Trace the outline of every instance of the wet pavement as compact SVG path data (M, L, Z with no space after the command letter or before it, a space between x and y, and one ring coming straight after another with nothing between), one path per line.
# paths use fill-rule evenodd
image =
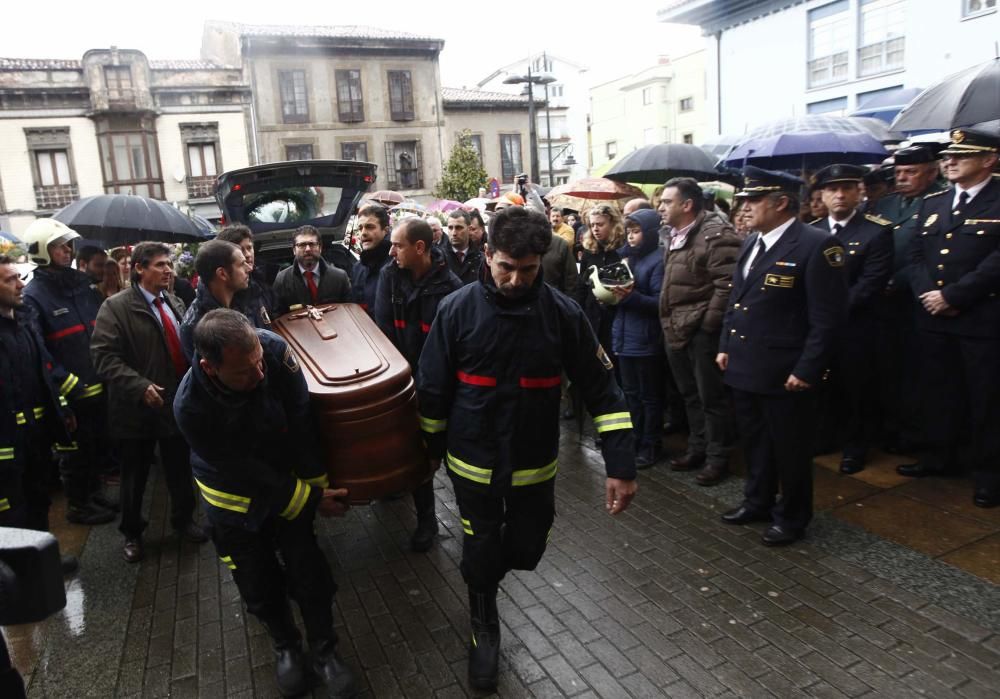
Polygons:
M630 511L615 519L603 512L603 471L591 441L567 431L563 438L557 494L558 515L544 560L536 571L510 574L501 586L502 647L500 697L698 697L859 697L863 696L996 697L1000 681L1000 593L997 558L1000 511L972 511L967 485L959 481L893 482L892 459L882 458L856 477L840 477L830 456L821 458L817 470L817 515L806 539L787 549L768 549L758 543L762 525L732 528L719 522L718 514L739 501L739 478L710 489L696 487L692 474L675 474L662 465L640 474L640 492ZM151 493L146 561L132 567L121 560L121 537L113 525L88 528L63 525L56 530L64 549L80 551L81 571L67 582L67 609L43 624L5 629L18 667L27 675L30 697L274 697L273 661L262 627L243 613L234 584L211 547L176 542L166 522L166 492L158 480ZM414 520L409 497L354 509L344 520L319 520L320 539L338 581L337 614L342 654L357 673L367 697L472 697L464 674L469 615L459 568L462 530L448 479L440 474L435 482L442 537L429 554L410 554L407 543Z

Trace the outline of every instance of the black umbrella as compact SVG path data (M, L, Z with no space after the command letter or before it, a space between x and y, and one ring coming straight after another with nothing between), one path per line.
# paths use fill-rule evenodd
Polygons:
M718 178L714 159L699 147L691 144L665 143L640 148L622 158L604 174L606 178L621 182L648 184L662 184L672 177L690 177L701 180Z
M948 130L958 127L995 128L1000 117L1000 58L996 58L954 74L927 89L911 101L899 114L890 126L891 131L905 133Z
M162 201L134 195L114 194L87 197L74 202L57 212L53 218L63 223L84 237L96 239L108 246L126 245L148 240L169 243L201 242L212 237L215 231L203 218L188 216L170 204Z

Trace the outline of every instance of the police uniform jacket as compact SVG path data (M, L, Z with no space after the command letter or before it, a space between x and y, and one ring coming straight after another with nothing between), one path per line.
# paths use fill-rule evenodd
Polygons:
M758 234L749 235L743 245L734 275L733 287L723 325L719 351L729 355L723 381L733 388L757 394L785 394L784 384L790 374L815 386L822 379L846 315L847 295L843 247L833 236L796 220L754 265L748 277L744 278L743 266L757 243Z
M513 301L500 295L485 268L481 280L454 292L441 303L420 358L417 383L421 424L431 458L444 457L452 474L497 495L554 478L557 466L561 373L579 387L600 435L608 477L634 479L635 473L631 421L622 394L615 381L611 364L578 305L543 281L541 271L527 296Z
M105 300L99 311L91 345L91 358L98 374L104 382L108 396L108 423L112 438L119 439L148 439L175 436L177 432L171 406L179 380L176 375L162 327L138 286L134 285ZM143 396L150 382L164 388L164 407L153 409L144 404ZM174 295L164 292L164 297L179 325L185 311L183 303Z
M460 263L456 254L447 236L443 236L440 246L450 270L465 284L471 284L479 279L480 271L484 258L481 247L470 241L463 261Z
M892 226L890 220L857 211L835 238L844 249L844 268L847 280L849 320L854 320L862 316L870 317L876 303L881 296L892 275L893 265L893 249ZM832 234L828 216L815 220L810 224Z
M200 367L197 357L180 384L174 404L174 414L181 433L192 449L192 468L210 523L258 531L266 521L278 518L292 520L304 514L309 517L328 482L321 455L318 433L310 407L307 385L293 351L280 336L265 330L256 330L262 347L265 378L253 391L242 393L229 391L211 379Z
M12 493L3 490L12 469L24 468L23 454L18 453L19 432L26 424L42 422L46 433L53 443L70 444L71 440L64 426L64 419L71 414L58 388L59 380L54 362L44 343L35 313L31 307L26 306L15 310L13 319L0 316L0 512L10 508Z
M910 250L912 290L917 297L928 291L939 290L947 303L960 311L957 316L932 316L921 305L918 311L918 323L922 329L971 337L1000 337L1000 180L995 175L978 194L968 203L964 212L956 217L951 213L955 191L953 187L925 197L918 220L919 231Z
M194 328L204 315L213 310L223 307L203 282L199 281L195 300L185 312L179 330L180 342L186 358L190 362L194 353L194 342L193 338ZM234 295L232 308L244 314L255 328L270 329L270 319L266 312L262 313L247 312L247 307L236 305L236 298Z
M351 273L351 295L354 302L360 305L370 314L374 313L377 289L381 271L388 265L393 263L389 254L391 243L388 234L375 248L368 250L361 250L359 262L353 266Z
M103 393L103 387L90 358L90 344L99 309L104 299L87 274L71 268L40 267L35 270L32 280L24 289L25 302L36 311L37 321L60 378L60 394L72 401L94 397Z
M422 350L441 301L450 294L463 286L461 280L450 271L439 248L431 247L431 268L419 281L414 282L409 271L401 269L392 261L381 270L374 312L374 317L379 327L400 351L415 371Z
M889 220L893 226L893 273L890 284L891 290L910 294L909 265L909 250L914 238L919 234L917 221L924 196L943 190L936 180L925 194L907 198L898 193L885 196L877 202L874 213Z

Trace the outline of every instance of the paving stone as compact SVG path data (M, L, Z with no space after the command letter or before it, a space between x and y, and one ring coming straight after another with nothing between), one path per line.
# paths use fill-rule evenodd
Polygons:
M626 690L602 665L598 663L583 669L581 673L590 686L598 696L610 699L619 699L627 694Z
M586 688L586 684L581 677L561 655L557 654L541 660L540 664L548 674L559 689L568 695L572 695L581 692Z

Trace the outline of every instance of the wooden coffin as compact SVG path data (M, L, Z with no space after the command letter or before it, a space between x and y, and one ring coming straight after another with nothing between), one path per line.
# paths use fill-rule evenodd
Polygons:
M408 362L358 304L328 304L287 313L274 321L273 328L288 341L298 356L306 378L321 435L331 487L348 488L352 503L363 504L390 494L412 489L433 475L424 449L418 420L415 385Z

